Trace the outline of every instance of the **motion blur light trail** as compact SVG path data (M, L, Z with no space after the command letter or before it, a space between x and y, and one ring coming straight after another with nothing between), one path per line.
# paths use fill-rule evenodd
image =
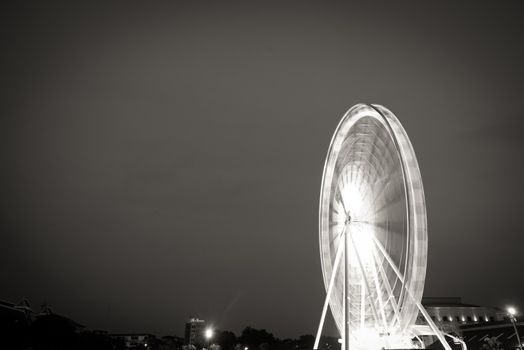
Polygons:
M413 148L406 133L397 118L385 107L377 105L357 104L344 115L333 136L325 163L321 190L319 222L321 261L327 295L315 344L317 349L328 304L342 338L343 349L411 348L424 346L418 335L435 334L446 349L450 350L441 333L420 304L423 292L427 259L427 231L425 201L420 172ZM427 326L414 326L419 312L426 318ZM413 344L412 339L419 339L417 345Z

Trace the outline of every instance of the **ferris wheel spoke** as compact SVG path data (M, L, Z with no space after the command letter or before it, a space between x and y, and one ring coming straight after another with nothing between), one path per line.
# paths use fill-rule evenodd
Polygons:
M364 204L369 202L373 195L373 187L369 185L369 183L366 184L366 189L362 196L362 203Z
M374 186L378 186L382 183L384 183L380 186L385 187L394 179L399 178L401 179L401 168L399 164L395 164L395 165L391 170L390 168L390 172L383 176L375 180L373 184Z
M386 223L380 222L372 222L365 220L356 220L351 223L367 226L370 228L366 229L370 235L377 236L377 231L387 233L386 227L387 228L389 224L387 221Z
M348 211L345 203L345 199L343 195L344 191L344 186L343 188L339 182L337 195L337 203L338 203L342 206L344 214L344 216L346 216L348 215Z
M382 206L375 210L374 211L375 214L378 214L383 212L393 207L403 203L404 200L405 199L399 196L399 197L389 199L389 200L382 204Z
M393 328L395 321L400 322L400 319L398 305L388 278L386 273L382 264L379 260L380 260L375 247L373 246L372 253L374 257L373 261L374 260L377 266L384 285L388 294L388 298L387 301L391 304L394 316L391 321L390 327Z
M396 193L395 192L391 193L391 190L397 190L395 189L390 187L388 188L383 188L382 191L378 192L373 201L369 203L369 208L374 208L375 204L380 203L382 200L381 207L379 209L383 206L390 202L403 197L404 192Z
M345 222L345 218L340 218L340 216L338 215L334 217L333 217L329 223L329 228L332 229L335 227L339 226L343 226Z
M398 227L404 223L397 221L392 221L386 218L386 220L374 222L364 221L359 221L360 224L366 225L373 229L369 231L375 234L376 230L384 235L401 235L404 233L403 226Z
M377 194L376 195L367 206L368 206L369 209L372 209L375 204L384 196L385 192L388 187L393 181L394 180L399 179L396 177L394 178L389 178L388 182L387 182L383 185L379 187L376 183L372 185L372 187L378 189L383 189L381 190L377 190Z
M385 331L387 331L388 327L388 326L385 313L385 306L382 297L381 289L382 289L379 282L378 275L373 255L371 255L371 267L373 278L375 284L378 302L380 309L380 316L381 316Z
M376 306L373 301L371 293L370 285L366 277L366 273L359 254L355 244L351 230L349 232L349 236L351 241L351 245L353 248L361 273L361 275L365 284L365 289L368 293L369 304L370 304L372 310L372 314L374 318L376 323L380 323L380 319L378 313L376 309Z
M359 187L357 188L363 188L365 184L369 189L369 185L368 187L370 175L371 174L369 169L373 167L373 165L367 160L361 162L366 164L365 168L362 164L359 165L359 171L361 174L360 178L359 176L359 181L356 185Z
M377 133L378 132L372 132L373 136L372 140L373 141L368 143L371 144L370 149L368 153L368 157L367 159L368 163L369 161L372 157L375 158L374 154L376 153L372 152L377 149L377 143L380 139Z
M360 322L361 328L364 328L365 324L365 320L366 300L366 294L365 283L363 278L361 278L360 289L361 293L361 297L360 302L361 302L360 307Z
M402 173L399 166L397 166L392 170L394 170L393 172L374 181L372 185L376 188L380 188L385 189L395 182L395 181L402 182Z
M366 215L369 215L372 211L373 213L375 212L374 207L377 202L379 202L380 198L381 200L385 194L385 190L381 190L383 191L376 191L378 192L372 199L369 203L364 203L367 210L365 211Z
M335 244L336 241L341 239L340 238L337 234L337 236L333 237L330 242L330 246L331 245Z
M402 284L404 284L404 276L400 272L400 271L396 265L393 260L387 252L379 240L374 237L372 237L372 239L379 251L386 260L390 266L391 268L395 273Z

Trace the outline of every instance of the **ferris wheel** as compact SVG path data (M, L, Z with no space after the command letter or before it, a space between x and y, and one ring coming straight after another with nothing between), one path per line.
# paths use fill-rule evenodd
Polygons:
M357 104L346 113L340 122L331 141L325 163L320 196L319 225L320 252L324 283L327 293L314 348L317 350L328 305L341 335L342 349L375 349L414 348L412 339L420 339L419 335L435 335L447 350L451 349L444 338L444 334L438 329L421 304L426 271L427 253L427 230L425 200L420 172L413 148L406 133L397 118L385 107L378 105ZM420 312L426 321L426 326L414 325Z

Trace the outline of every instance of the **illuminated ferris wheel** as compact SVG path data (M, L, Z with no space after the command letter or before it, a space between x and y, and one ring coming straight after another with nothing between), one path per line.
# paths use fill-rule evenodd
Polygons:
M446 349L451 350L441 333L421 305L427 263L427 233L425 200L420 172L413 148L406 133L397 118L385 107L377 105L358 104L351 108L341 120L332 139L324 167L320 199L319 230L321 260L324 282L327 293L315 344L317 350L328 305L341 335L343 349L414 348L413 339L419 339L419 347L424 347L419 335L434 335L440 340ZM414 325L420 312L426 320L426 326Z

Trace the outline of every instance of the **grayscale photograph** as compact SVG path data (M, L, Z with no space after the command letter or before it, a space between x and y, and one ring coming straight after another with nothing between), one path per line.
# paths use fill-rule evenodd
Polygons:
M524 2L518 1L60 1L7 0L0 5L1 48L0 63L0 233L0 350L521 350L524 346L524 204Z

